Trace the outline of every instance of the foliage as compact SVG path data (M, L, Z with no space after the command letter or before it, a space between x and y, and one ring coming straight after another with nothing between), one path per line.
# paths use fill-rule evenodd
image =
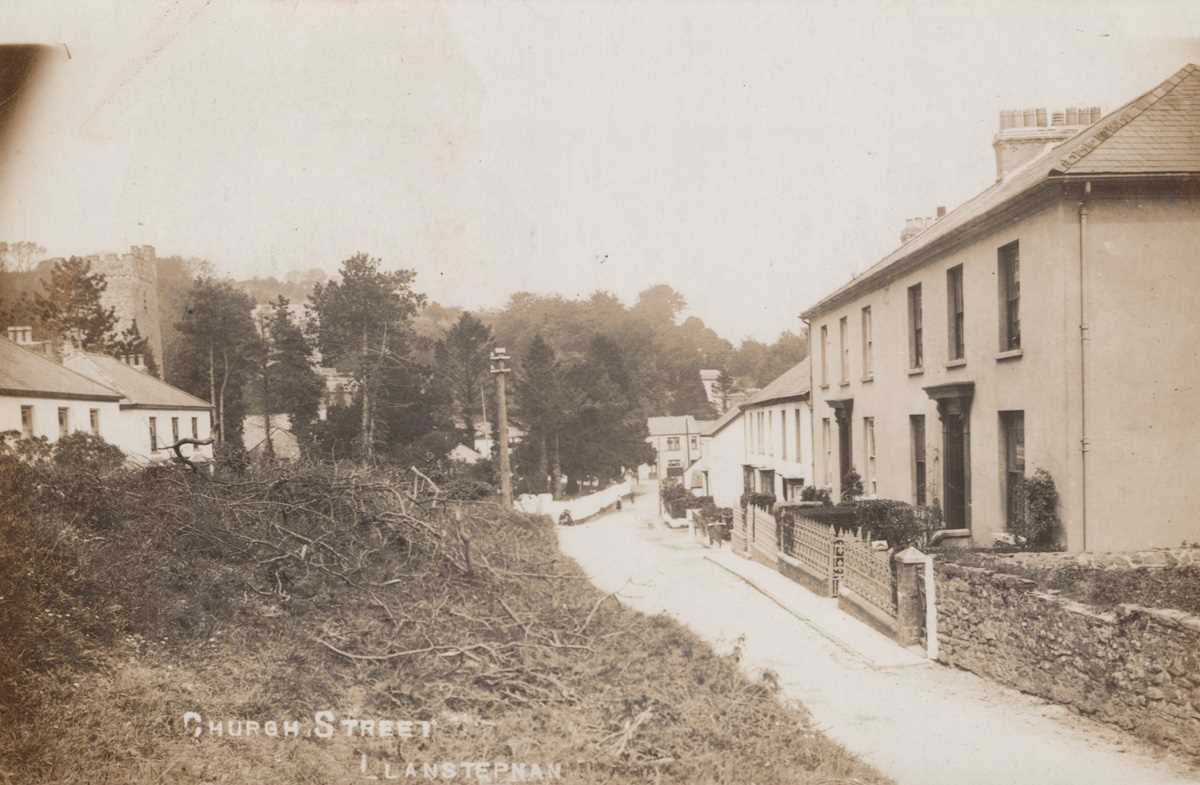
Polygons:
M161 376L158 360L155 356L147 338L142 336L136 318L116 337L111 340L106 348L108 353L119 358L132 355L140 354L148 371L155 376Z
M313 443L314 431L324 387L323 378L313 369L313 348L301 327L292 318L287 299L280 295L272 305L272 310L260 323L260 350L261 362L256 371L262 412L287 414L290 419L291 429L302 449L307 450Z
M91 261L78 257L55 261L50 271L49 280L43 281L43 291L35 295L34 301L38 325L44 335L52 340L65 339L85 350L104 350L114 339L113 332L117 322L115 308L102 306L101 298L108 285L104 274L92 272Z
M215 438L229 450L242 448L242 427L246 409L244 394L247 386L253 381L259 360L259 338L251 314L254 303L250 297L239 290L229 281L200 277L194 281L181 319L177 326L180 336L177 348L178 358L174 363L179 373L177 384L187 391L213 404L215 411Z
M886 540L890 548L898 551L910 546L925 548L934 529L932 519L921 509L902 501L889 499L858 500L854 506L857 517L857 523L872 540Z
M472 446L477 435L475 431L474 419L482 404L482 389L489 375L489 359L493 343L491 329L470 313L463 312L454 325L436 345L435 358L439 381L448 392L462 421L463 443Z
M561 469L560 452L562 431L574 407L566 383L564 372L553 349L540 334L535 333L522 357L515 378L513 410L526 426L526 438L516 451L516 470L523 480L522 486L528 491L539 493L547 491L557 492ZM553 476L547 488L547 476Z
M864 491L861 477L852 467L843 478L842 481L841 504L847 504L852 503L862 496Z
M388 434L380 426L388 409L405 403L404 397L392 384L398 382L409 391L421 388L425 381L416 369L409 367L413 338L410 321L424 303L424 296L412 289L415 273L409 270L384 271L380 260L358 252L342 262L339 279L315 284L310 302L314 319L310 326L317 335L319 349L325 362L350 371L356 380L361 419L359 432L360 456L369 460L374 458L377 446L397 434Z
M714 394L719 402L719 408L721 413L727 412L731 404L731 398L740 391L740 387L735 379L726 370L722 369L714 384Z
M801 501L809 502L814 501L827 505L833 504L829 489L823 488L818 488L812 485L809 485L802 488L801 493Z
M157 358L166 381L182 388L182 380L189 372L182 363L190 359L180 354L181 335L178 324L184 317L193 285L196 279L203 276L212 277L212 265L203 258L157 257L157 294L163 357Z
M1025 512L1015 521L1009 521L1012 532L1024 538L1027 547L1046 547L1053 544L1061 529L1059 514L1059 498L1054 479L1045 469L1037 469L1033 475L1022 479L1018 488L1019 502Z
M38 260L43 257L47 249L34 241L18 241L12 242L0 241L0 272L31 272Z
M208 718L301 718L327 706L346 716L345 696L358 690L366 697L359 715L433 719L439 728L419 745L422 760L457 760L504 739L523 739L528 760L561 761L568 781L646 782L647 772L660 771L664 782L742 783L749 759L763 782L884 782L814 729L802 713L784 707L770 681L741 675L737 655L721 656L671 618L639 614L594 588L579 567L560 553L550 521L500 510L489 502L448 503L410 472L304 463L251 469L235 482L173 470L129 473L109 483L123 513L100 535L53 512L23 518L0 505L0 627L5 633L5 657L0 659L0 769L29 785L117 782L138 785L167 781L262 782L345 781L346 761L393 752L395 743L339 733L319 744L296 744L282 757L275 746L164 731L164 721L194 707Z
M497 488L490 483L475 479L467 478L454 478L440 486L441 494L447 499L459 501L478 501L491 498L497 495Z

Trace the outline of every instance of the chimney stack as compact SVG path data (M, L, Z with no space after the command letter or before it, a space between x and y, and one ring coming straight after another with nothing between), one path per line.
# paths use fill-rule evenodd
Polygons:
M1059 144L1100 119L1102 109L1095 107L1070 107L1049 114L1045 108L1035 108L1003 110L999 113L999 126L993 142L996 159L997 181L1001 180L1052 146Z

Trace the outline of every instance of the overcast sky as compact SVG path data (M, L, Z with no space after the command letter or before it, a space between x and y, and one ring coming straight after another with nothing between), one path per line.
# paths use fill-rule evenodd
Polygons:
M797 326L800 310L895 247L904 219L957 205L995 179L991 141L1002 107L1100 105L1107 111L1154 86L1188 62L1200 62L1200 1L1049 2L595 3L230 2L194 0L69 4L0 1L1 34L13 41L64 44L0 169L0 240L37 239L55 255L95 253L146 242L165 254L206 256L223 272L240 276L336 265L357 249L418 272L418 286L438 302L473 307L500 305L519 289L580 296L605 287L630 302L647 285L665 281L684 293L693 312L727 338L769 338Z

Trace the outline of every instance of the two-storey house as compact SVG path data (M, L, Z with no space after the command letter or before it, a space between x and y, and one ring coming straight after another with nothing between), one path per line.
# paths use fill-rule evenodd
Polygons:
M939 499L949 528L967 529L973 543L987 546L1020 510L1018 479L1042 467L1054 478L1061 498L1062 540L1070 550L1122 550L1200 541L1196 412L1200 410L1200 321L1195 315L1200 279L1200 68L1190 64L1153 89L1105 116L1076 110L1073 127L1060 115L1004 113L995 145L999 176L993 186L926 226L888 256L802 314L811 326L816 482L837 492L851 467L861 475L865 493L926 504Z

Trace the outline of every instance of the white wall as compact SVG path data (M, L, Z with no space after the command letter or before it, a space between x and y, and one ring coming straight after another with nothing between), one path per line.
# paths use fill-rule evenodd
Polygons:
M192 438L191 419L197 417L197 438L202 440L211 437L210 413L206 410L125 408L121 410L119 420L111 441L133 458L146 462L170 461L175 451L162 448L173 443L171 419L176 416L179 421L179 434L181 438ZM211 460L212 450L211 445L199 447L184 446L181 453L188 457L197 454ZM152 417L156 419L158 449L151 451L149 422Z
M708 492L714 499L716 505L722 507L736 507L743 491L742 467L744 458L744 448L743 415L739 415L715 435L703 438L704 459L701 463L701 467L708 471Z
M740 463L773 470L776 474L774 492L777 498L783 499L783 479L802 479L807 486L816 484L813 477L813 439L811 411L807 400L792 400L747 408L741 416L744 448ZM739 467L739 483L742 478Z
M33 437L44 437L53 443L59 439L58 409L64 408L68 409L69 428L71 432L91 432L90 410L98 410L100 418L100 436L111 443L115 443L120 413L117 402L40 398L30 398L4 395L0 397L0 431L12 430L20 433L22 429L21 406L33 406Z

